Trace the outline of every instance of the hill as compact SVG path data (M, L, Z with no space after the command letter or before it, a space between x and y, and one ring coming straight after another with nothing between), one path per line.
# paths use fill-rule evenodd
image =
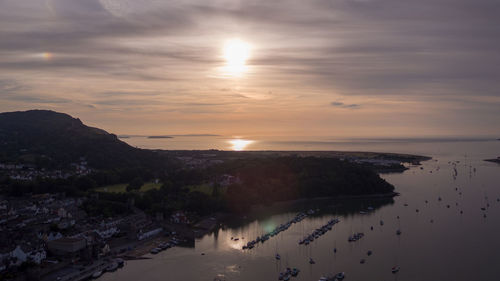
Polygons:
M92 168L101 169L117 168L141 166L153 166L163 159L153 151L135 148L118 139L118 137L103 130L84 125L80 120L63 113L45 110L31 110L29 111L0 113L0 143L2 147L0 154L0 162L10 162L31 163L37 166L50 168L63 167L84 158Z

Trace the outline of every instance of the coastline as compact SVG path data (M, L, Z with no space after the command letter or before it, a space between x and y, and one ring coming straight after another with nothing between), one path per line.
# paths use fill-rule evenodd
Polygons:
M495 158L497 159L486 159L482 161L485 161L495 163L500 164L500 158Z
M244 214L228 213L218 213L205 217L188 227L181 225L169 225L168 227L170 231L177 231L182 239L194 240L210 233L217 225L226 220L245 219L250 213L257 212L262 209L290 205L303 202L310 202L328 200L352 200L373 199L392 198L401 194L397 192L392 192L388 193L383 193L363 195L347 195L323 197L306 198L282 201L275 202L268 206L262 205L253 205L250 211ZM171 239L163 234L161 234L146 241L134 243L131 249L124 252L113 255L128 260L151 259L150 250L156 247L163 242L166 242ZM203 223L207 224L202 228L198 226Z

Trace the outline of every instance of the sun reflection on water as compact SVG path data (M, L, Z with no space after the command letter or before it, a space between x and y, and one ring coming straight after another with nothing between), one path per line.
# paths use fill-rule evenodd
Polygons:
M240 151L245 150L245 148L249 145L255 141L250 140L240 139L234 139L229 141L230 145L231 143L231 149L235 151Z

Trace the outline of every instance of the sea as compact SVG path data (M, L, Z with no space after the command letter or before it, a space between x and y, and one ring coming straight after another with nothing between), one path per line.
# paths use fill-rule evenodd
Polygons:
M318 200L278 204L260 209L250 217L225 224L213 232L195 240L194 245L172 248L155 255L145 255L151 259L127 261L125 267L113 273L106 273L98 280L200 280L254 281L259 280L278 280L279 274L288 267L300 269L299 275L289 280L314 281L328 275L344 271L346 280L398 280L402 281L435 280L465 281L476 280L500 280L500 172L500 164L483 161L500 156L500 141L493 138L475 139L444 138L429 139L347 139L339 140L327 138L312 140L306 138L294 140L225 137L217 136L181 136L170 138L152 139L144 137L130 137L123 140L137 147L174 150L179 149L270 150L327 150L388 152L424 155L433 158L401 173L380 174L383 178L392 184L400 195L391 199ZM277 235L249 250L241 249L247 242L294 218L298 212L315 212ZM332 229L307 245L297 243L304 237L334 218L341 220ZM359 241L348 242L349 235L360 232L365 234ZM399 267L399 272L392 273L392 267Z

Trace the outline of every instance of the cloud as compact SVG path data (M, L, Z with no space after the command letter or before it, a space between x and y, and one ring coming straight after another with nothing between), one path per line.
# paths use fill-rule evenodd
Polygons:
M358 108L361 106L358 104L346 104L342 102L334 101L336 102L331 102L331 106L336 107L345 108L349 108L353 109Z
M172 112L171 118L190 120L182 124L186 128L215 119L231 120L238 114L249 119L276 120L278 124L289 122L293 127L305 112L312 113L310 124L319 124L315 119L328 120L335 119L341 110L323 110L328 103L334 108L355 109L370 104L369 109L376 108L371 99L387 105L396 102L401 106L377 108L381 115L404 109L426 108L428 118L439 118L444 114L456 117L457 121L471 119L483 122L492 131L499 128L500 116L492 114L491 104L476 101L500 97L500 16L500 7L497 0L429 0L411 1L389 0L368 1L339 0L209 1L103 0L7 0L0 3L0 110L26 108L38 103L64 104L67 109L90 116L111 116L106 110L128 109L138 113L137 123L163 125L163 120L154 116L160 112ZM225 63L221 53L223 41L234 36L249 41L253 46L247 73L238 79L221 79L217 72ZM108 124L123 122L117 114ZM278 111L291 120L279 121ZM379 116L370 116L371 120L385 120ZM360 103L344 103L339 101L352 100ZM86 105L87 111L81 112L82 105ZM368 114L361 110L355 114ZM47 58L42 53L52 53ZM460 103L467 98L470 103ZM459 103L461 112L456 111Z

